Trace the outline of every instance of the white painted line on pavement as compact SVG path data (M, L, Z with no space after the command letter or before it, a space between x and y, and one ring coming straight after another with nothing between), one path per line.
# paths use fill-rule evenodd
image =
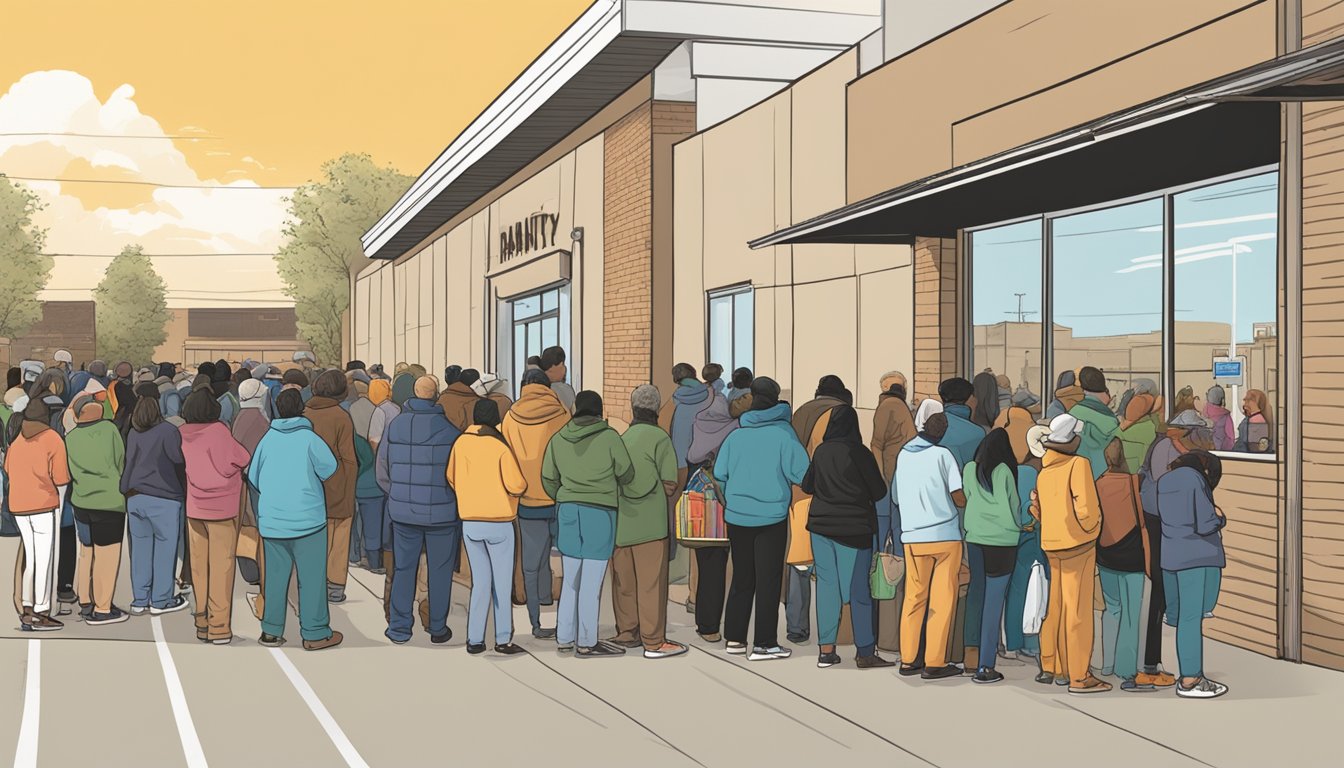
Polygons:
M177 728L186 759L189 768L206 768L207 764L186 700L181 682L163 633L161 621L157 615L150 618L154 638Z
M367 764L303 676L279 648L271 648L271 654L321 725L350 768L370 768Z
M41 642L31 638L28 642L28 651L23 711L14 761L15 768L35 768L37 761L39 733Z

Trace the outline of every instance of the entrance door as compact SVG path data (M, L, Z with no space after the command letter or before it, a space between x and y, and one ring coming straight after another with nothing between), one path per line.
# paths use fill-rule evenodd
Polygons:
M543 292L529 295L516 299L512 302L513 332L513 368L511 380L516 398L520 392L527 359L532 356L539 356L544 349L558 345L563 346L561 338L562 300L566 298L560 286Z

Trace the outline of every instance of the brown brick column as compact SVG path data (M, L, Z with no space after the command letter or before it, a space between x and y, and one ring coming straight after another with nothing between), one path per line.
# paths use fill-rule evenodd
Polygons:
M913 252L915 293L913 394L919 399L936 396L939 382L957 373L957 331L956 312L957 262L955 240L932 238L917 238Z
M602 392L608 415L628 421L631 417L629 398L633 388L650 379L652 324L651 281L652 265L652 102L646 102L610 127L604 137L604 281L603 289L604 373Z

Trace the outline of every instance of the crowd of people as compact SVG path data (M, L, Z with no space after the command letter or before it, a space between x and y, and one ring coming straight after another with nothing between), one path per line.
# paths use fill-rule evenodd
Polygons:
M1265 448L1273 428L1264 393L1248 392L1239 429L1226 420L1222 389L1210 390L1202 415L1189 387L1178 394L1169 419L1155 383L1142 379L1113 399L1103 372L1091 366L1063 373L1048 404L989 372L942 381L936 395L914 402L902 373L885 374L867 441L850 390L833 374L820 378L813 398L794 408L774 380L744 368L674 366L669 398L650 382L629 392L631 423L608 421L602 396L568 386L564 350L555 346L530 359L515 403L507 380L450 365L441 380L416 364L399 363L391 373L359 361L325 371L305 352L284 369L262 363L136 366L94 360L76 371L68 353L10 368L3 403L4 534L21 538L13 597L25 631L58 631L66 614L95 627L192 608L198 640L223 645L233 640L233 589L238 576L258 590L247 594L265 647L284 644L291 578L297 575L299 635L308 651L340 645L328 608L343 601L352 566L385 576L386 638L408 643L418 622L434 644L446 643L452 582L464 548L471 580L466 648L473 655L487 651L486 621L493 613L493 651L515 655L512 601L525 603L532 635L579 657L617 656L637 648L650 660L686 653L667 633L669 563L677 550L676 504L694 477L722 504L726 536L694 543L690 609L700 638L753 661L788 658L793 651L777 639L781 603L790 644L809 642L815 617L819 668L843 663L836 649L847 629L861 669L896 667L877 652L880 637L896 637L900 674L932 681L972 674L975 683L998 683L1000 664L1037 664L1036 682L1085 695L1111 690L1110 675L1129 693L1172 688L1182 697L1212 698L1228 690L1203 671L1203 624L1216 606L1225 559L1220 532L1227 520L1212 498L1222 473L1216 447ZM124 540L129 532L131 602L125 612L113 602ZM1162 670L1162 621L1176 628L1178 676ZM616 634L601 639L598 614L609 570ZM875 599L876 585L895 561L896 597ZM1093 659L1094 604L1102 607L1102 658ZM543 627L541 607L558 601L555 627ZM551 572L552 548L561 554L559 584Z

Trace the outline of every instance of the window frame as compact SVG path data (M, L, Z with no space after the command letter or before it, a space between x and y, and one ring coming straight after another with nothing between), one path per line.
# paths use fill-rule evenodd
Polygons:
M754 309L755 305L754 284L747 282L706 290L704 307L705 335L704 358L706 362L713 362L724 366L729 377L735 368L737 351L736 347L737 337L737 306L736 297L743 294L752 294L753 312L748 321L751 325L751 333L754 340L755 324ZM713 328L711 307L714 300L728 297L730 309L729 360L725 362L711 359ZM753 341L753 349L751 370L755 371L755 345Z

